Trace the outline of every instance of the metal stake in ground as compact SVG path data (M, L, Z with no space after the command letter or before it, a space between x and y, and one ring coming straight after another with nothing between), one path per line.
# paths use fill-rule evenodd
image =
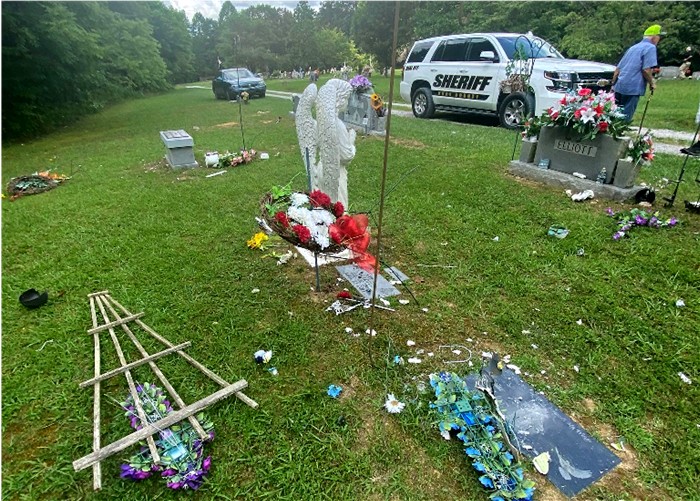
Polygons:
M310 168L310 156L308 146L305 149L305 166L307 174L309 193L311 193L312 189L312 184ZM316 278L316 292L320 292L320 277L318 261L318 252L314 251L315 272Z

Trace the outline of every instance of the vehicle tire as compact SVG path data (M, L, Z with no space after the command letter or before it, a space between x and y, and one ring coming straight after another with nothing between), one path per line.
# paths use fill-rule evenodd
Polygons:
M430 88L422 87L416 90L412 98L412 110L414 115L418 118L433 118L435 111L435 107Z
M266 96L266 91L262 92L262 93L260 97L263 98Z
M499 121L504 128L511 129L516 129L522 126L527 119L533 115L535 107L534 97L530 94L519 92L515 92L510 94L503 100L498 109Z

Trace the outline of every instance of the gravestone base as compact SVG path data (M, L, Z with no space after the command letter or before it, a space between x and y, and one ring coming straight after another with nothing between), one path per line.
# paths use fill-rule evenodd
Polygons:
M588 179L580 179L570 174L549 169L538 168L536 164L522 162L515 160L510 162L509 167L509 173L513 175L545 184L565 189L569 189L575 192L580 192L586 190L592 190L597 198L602 198L622 202L633 199L638 192L645 188L638 185L627 188L620 187L610 184L599 184Z

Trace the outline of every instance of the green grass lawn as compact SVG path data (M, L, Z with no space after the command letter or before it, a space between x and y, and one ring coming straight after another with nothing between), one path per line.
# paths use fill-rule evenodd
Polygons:
M236 150L243 146L237 104L214 100L210 90L178 89L163 95L122 103L40 140L2 148L3 181L49 167L74 177L56 190L3 202L2 483L3 499L176 499L158 478L135 484L119 479L119 464L132 453L127 450L103 462L103 491L93 494L90 470L74 473L71 462L91 452L92 391L77 386L94 371L88 294L106 289L131 312L145 311L144 322L175 343L193 341L189 353L230 382L247 379L247 394L261 405L256 411L231 398L209 409L218 437L208 448L214 464L198 499L395 499L420 500L487 499L459 443L441 439L427 406L432 397L416 388L433 371L469 368L442 363L452 355L438 347L448 344L470 345L477 366L481 351L498 351L531 375L524 378L605 443L625 438L624 463L577 500L698 499L700 372L700 271L698 264L700 217L683 212L682 201L700 194L693 180L700 163L692 160L674 209L661 209L663 216L681 220L676 229L637 230L627 239L613 242L614 225L604 208L630 208L600 200L576 205L559 190L512 178L507 172L515 134L500 128L452 121L392 117L387 186L414 170L386 199L381 258L410 276L416 300L392 313L358 310L339 317L324 311L341 288L333 268L321 269L322 292L313 292L314 272L298 258L283 267L244 244L255 231L259 199L272 185L284 183L303 170L289 101L267 97L244 106L245 144L271 156L210 179L206 168L175 172L163 167L159 130L184 128L193 135L197 161L209 150ZM357 154L349 169L349 195L353 212L372 210L379 196L384 143L381 139L357 137ZM103 445L129 433L128 423L115 402L127 396L123 377L103 383ZM219 389L175 356L158 363L188 403ZM676 178L683 159L659 154L653 165L642 169L641 181ZM26 311L16 299L29 287L50 291L47 306ZM420 365L392 366L393 355L412 356L418 348L437 354ZM272 350L278 377L255 365L252 353L261 348ZM380 408L389 392L408 404L404 412L392 417ZM542 499L564 499L528 466ZM572 231L564 241L546 237L551 224L563 224ZM103 337L103 372L119 364ZM372 322L377 338L347 336L346 326L362 333ZM346 389L338 401L325 395L329 383ZM154 381L148 369L134 370L136 379ZM693 379L691 386L680 381L679 371ZM295 188L304 189L303 176L298 176Z

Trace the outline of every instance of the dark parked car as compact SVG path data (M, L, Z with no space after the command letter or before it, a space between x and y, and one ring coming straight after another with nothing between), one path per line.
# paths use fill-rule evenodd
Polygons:
M243 91L248 92L250 97L265 97L266 89L266 85L263 79L257 76L246 68L230 68L220 70L218 75L212 82L212 89L214 94L217 99L224 99L235 100Z

